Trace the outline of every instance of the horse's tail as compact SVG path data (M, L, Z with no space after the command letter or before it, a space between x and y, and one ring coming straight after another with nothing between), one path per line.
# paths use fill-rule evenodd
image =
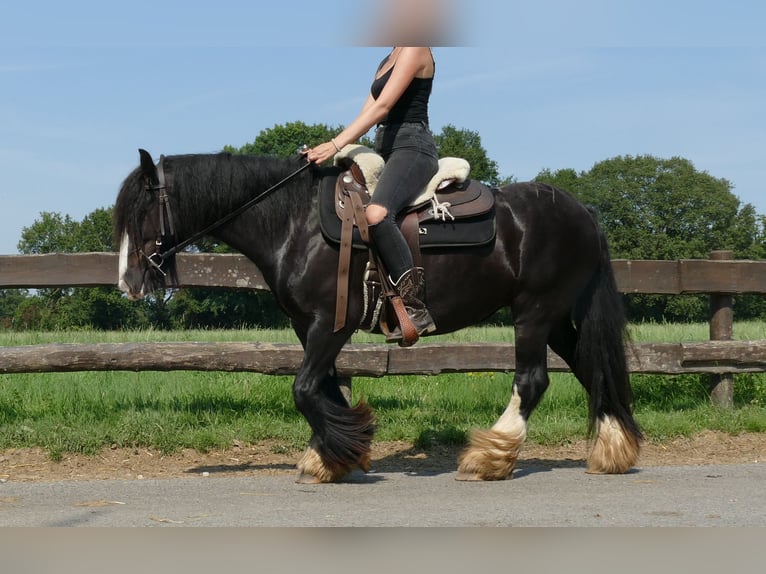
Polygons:
M589 458L589 469L595 472L625 472L635 463L643 435L632 413L632 393L625 349L627 339L627 321L621 297L616 284L606 236L599 227L600 255L598 266L587 287L578 300L575 312L575 323L578 333L578 341L576 349L576 363L578 375L589 390L589 433L595 440L594 448Z

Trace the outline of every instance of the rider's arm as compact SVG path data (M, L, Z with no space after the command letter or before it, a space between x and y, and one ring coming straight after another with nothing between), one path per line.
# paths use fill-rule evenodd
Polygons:
M337 151L347 145L354 142L385 118L407 88L423 67L424 51L430 56L429 48L415 47L404 47L397 57L396 62L390 77L377 99L369 95L356 119L331 141L319 145L308 152L308 160L321 163L334 156Z

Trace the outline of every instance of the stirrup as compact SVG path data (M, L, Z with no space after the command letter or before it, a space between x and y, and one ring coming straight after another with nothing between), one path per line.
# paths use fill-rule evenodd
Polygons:
M423 335L436 331L436 326L425 304L425 283L423 269L419 267L415 267L405 272L396 282L390 282L397 288L398 297L390 299L399 320L399 327L394 328L387 340L389 342L397 342L402 346L409 346L413 344Z

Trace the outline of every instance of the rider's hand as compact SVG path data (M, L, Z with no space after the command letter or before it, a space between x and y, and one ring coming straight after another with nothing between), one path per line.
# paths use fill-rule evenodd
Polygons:
M311 162L321 164L335 156L338 151L334 143L330 142L325 142L313 148L308 149L303 155Z

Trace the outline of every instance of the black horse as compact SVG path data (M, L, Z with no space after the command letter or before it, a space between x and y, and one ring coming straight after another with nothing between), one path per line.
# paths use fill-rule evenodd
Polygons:
M637 461L642 434L631 413L631 389L624 348L625 317L611 266L607 241L592 213L569 194L542 183L515 183L494 191L497 235L493 243L485 247L424 251L422 260L427 278L429 308L440 333L451 332L483 320L499 309L510 306L515 324L516 370L509 405L491 429L474 431L459 461L459 479L492 480L510 478L527 430L527 420L548 387L547 346L564 359L589 395L590 429L594 436L587 469L595 473L624 473ZM334 364L337 356L358 325L363 311L362 278L368 255L358 250L352 257L347 327L333 333L338 249L323 237L319 225L318 187L327 170L313 166L292 178L283 188L210 234L248 257L258 266L281 308L289 317L306 353L293 385L294 402L314 431L308 449L298 463L302 481L337 482L355 468L368 469L375 423L372 409L363 401L352 407L342 394ZM135 299L165 285L165 273L172 272L173 257L161 262L154 255L160 242L165 250L170 237L177 243L206 228L299 168L306 160L222 154L167 156L162 175L149 154L141 151L141 164L124 181L114 211L115 237L120 246L120 288ZM168 185L159 185L159 178L168 178Z

